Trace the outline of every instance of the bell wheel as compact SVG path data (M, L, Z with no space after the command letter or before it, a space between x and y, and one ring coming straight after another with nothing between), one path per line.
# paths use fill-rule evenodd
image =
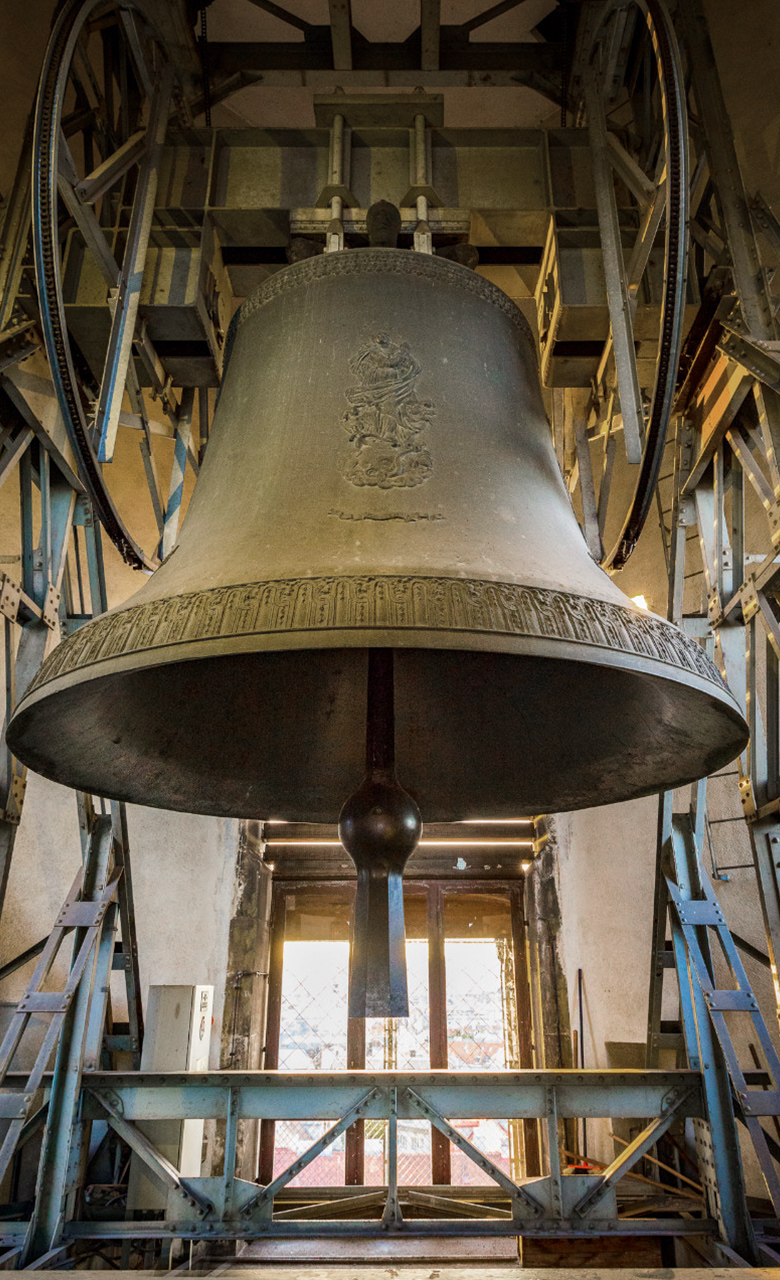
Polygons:
M56 18L45 54L34 117L32 193L33 201L32 238L42 332L54 391L82 482L102 527L128 566L151 571L162 552L167 499L161 495L152 445L154 433L179 437L178 427L191 419L195 390L186 387L178 399L150 343L144 349L141 292L158 180L159 157L177 88L172 67L145 8L135 0L107 6L104 0L68 0ZM156 528L153 544L143 548L111 490L109 474L120 424L129 422L141 431L141 450ZM68 276L76 275L93 289L92 329L73 334L69 313ZM159 401L166 425L150 421L142 385ZM121 67L119 81L111 68Z
M543 379L552 390L555 450L592 556L608 571L621 570L630 558L655 502L673 408L678 367L688 314L686 288L688 176L687 115L680 54L671 18L662 0L612 0L595 15L583 46L587 51L575 73L580 88L577 123L587 126L596 210L577 219L553 219L543 264L538 301ZM571 262L585 277L593 264L597 278L580 316L589 311L589 341L576 341L577 308L564 295ZM626 68L624 78L613 74L617 64Z

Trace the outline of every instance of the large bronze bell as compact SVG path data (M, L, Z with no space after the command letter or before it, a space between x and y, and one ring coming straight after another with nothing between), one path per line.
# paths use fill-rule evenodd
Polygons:
M667 622L633 605L588 554L556 463L539 387L533 339L522 314L502 291L457 262L404 250L368 247L305 259L274 275L243 305L204 466L175 550L131 600L83 627L51 653L8 727L8 746L34 770L73 787L148 805L215 815L335 822L348 796L341 833L359 868L357 960L369 967L353 974L353 1014L405 1012L400 872L426 821L513 817L627 800L700 777L730 761L746 743L747 727L734 700L700 646Z

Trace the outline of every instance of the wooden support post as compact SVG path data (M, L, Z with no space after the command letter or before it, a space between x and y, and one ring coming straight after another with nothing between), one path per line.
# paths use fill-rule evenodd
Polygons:
M285 931L286 897L284 890L280 889L275 892L272 913L269 970L269 976L264 1063L264 1070L278 1070L281 1015L281 1004ZM275 1125L274 1120L262 1120L260 1133L258 1172L258 1182L265 1186L273 1180Z
M443 893L440 884L432 883L428 889L429 1000L430 1067L435 1069L448 1067L446 999L445 942L443 911ZM432 1125L431 1130L431 1155L432 1181L434 1185L449 1185L451 1181L451 1156L449 1139Z
M348 1129L345 1136L345 1185L363 1185L365 1180L364 1120L358 1120ZM365 1020L360 1018L348 1018L347 1027L347 1065L349 1070L360 1070L365 1068L366 1039L365 1030Z
M524 898L522 885L510 888L510 904L518 1031L519 1061L516 1066L520 1069L533 1069L536 1064L534 1060L533 1023L525 931ZM523 1145L523 1175L529 1177L542 1175L538 1120L528 1119L522 1121Z

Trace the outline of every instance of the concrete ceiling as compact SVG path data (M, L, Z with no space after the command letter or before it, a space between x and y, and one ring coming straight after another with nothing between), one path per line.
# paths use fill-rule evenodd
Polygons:
M444 89L446 127L536 127L557 122L559 111L548 99L527 88L482 88L476 87ZM211 122L216 126L311 127L314 123L311 90L305 88L277 89L250 86L239 91L213 109ZM303 33L256 7L251 0L214 0L208 9L208 39L216 41L272 41L303 42ZM374 0L352 0L353 25L368 40L375 42L402 42L419 26L420 0L396 0L392 5ZM525 0L517 8L499 16L471 33L471 40L487 42L521 42L541 40L533 28L556 7L557 0ZM489 8L488 0L442 0L441 19L443 25L464 23ZM291 0L284 7L312 24L328 24L328 0ZM333 90L339 87L338 73L334 71ZM393 90L378 88L377 93L387 93Z
M249 0L214 0L208 9L208 37L216 40L275 41L304 40L301 32L258 8ZM352 0L352 23L366 39L375 42L399 42L405 40L419 24L420 0L394 0L393 4L372 0ZM492 42L512 42L540 39L532 33L534 28L556 5L557 0L526 0L514 8L472 32L471 39ZM487 0L441 0L441 25L458 25L492 7ZM290 12L312 24L327 24L329 11L327 0L292 0L284 5Z

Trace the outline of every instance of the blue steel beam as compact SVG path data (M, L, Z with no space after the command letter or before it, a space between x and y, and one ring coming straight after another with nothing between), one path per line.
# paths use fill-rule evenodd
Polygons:
M421 1237L462 1236L518 1236L518 1224L510 1220L448 1219L404 1219L401 1225L383 1229L380 1220L318 1220L275 1221L264 1223L240 1221L213 1223L196 1223L192 1221L74 1222L67 1224L66 1234L69 1239L168 1239L179 1238L191 1240L328 1237L385 1237L389 1234ZM711 1218L677 1218L641 1219L632 1217L624 1219L590 1219L574 1228L563 1225L558 1220L539 1223L523 1221L522 1236L538 1238L591 1238L595 1235L608 1234L615 1236L717 1236L717 1225ZM16 1224L3 1224L3 1242L10 1247L17 1237Z
M102 1119L103 1111L97 1097L102 1091L121 1102L122 1116L131 1121L172 1118L227 1118L230 1090L239 1090L242 1118L338 1120L362 1099L367 1090L376 1086L378 1096L367 1104L366 1118L386 1118L389 1090L412 1088L440 1114L452 1119L480 1117L487 1119L541 1118L546 1115L546 1088L555 1087L559 1118L624 1118L661 1116L670 1091L690 1087L690 1093L680 1111L681 1116L704 1116L700 1073L693 1071L542 1071L461 1073L441 1070L422 1073L356 1071L335 1073L233 1072L84 1072L83 1116ZM419 1118L419 1112L409 1100L399 1096L399 1119Z
M507 1192L513 1207L513 1216L520 1216L520 1211L525 1210L536 1216L541 1216L542 1206L521 1187L517 1186L508 1176L471 1143L442 1116L412 1090L407 1095L416 1109L442 1134L465 1154L495 1182Z

